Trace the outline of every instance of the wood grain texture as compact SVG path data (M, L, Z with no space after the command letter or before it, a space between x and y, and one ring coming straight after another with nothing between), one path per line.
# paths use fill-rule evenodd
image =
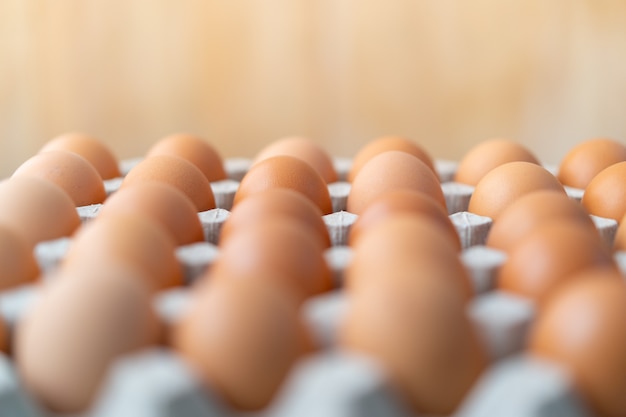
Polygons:
M68 130L82 129L104 139L121 159L141 155L160 137L178 130L201 133L226 156L252 156L264 145L284 135L303 134L316 140L335 156L351 156L366 142L381 134L395 133L407 135L425 146L435 158L457 159L476 142L495 136L507 136L522 141L546 163L557 163L573 144L598 134L626 140L626 3L619 0L542 1L538 0L477 0L470 2L447 0L400 0L389 2L365 0L270 0L262 1L188 0L108 0L3 0L0 4L0 178L8 175L52 136Z

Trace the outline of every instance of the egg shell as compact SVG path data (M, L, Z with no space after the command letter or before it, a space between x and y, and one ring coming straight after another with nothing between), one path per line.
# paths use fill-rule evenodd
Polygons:
M204 383L236 409L249 411L262 409L271 401L294 363L308 348L311 338L307 333L298 311L298 303L279 288L265 284L265 279L243 282L235 279L216 282L195 289L190 307L177 325L174 332L174 346L197 371Z
M83 157L95 167L102 179L110 179L122 176L117 159L109 148L101 141L84 133L76 132L71 132L56 137L47 142L39 151L43 152L55 150L60 150L73 152Z
M331 246L329 233L323 220L321 211L312 201L297 191L284 188L272 188L251 195L237 204L232 210L223 225L220 232L220 244L227 240L229 236L238 230L250 227L257 223L261 223L271 218L286 218L298 220L304 226L311 229L314 235L318 235L322 249Z
M626 161L626 145L612 139L606 138L595 138L585 141L571 148L560 163L557 178L565 185L576 188L585 189L591 180L601 171L609 166L619 162Z
M253 163L257 163L270 157L281 155L289 155L300 159L307 163L317 171L326 183L336 182L339 178L335 170L332 159L328 153L320 146L312 140L304 137L288 137L273 142L262 149L256 156Z
M588 184L583 195L581 203L588 212L597 216L611 218L620 221L626 214L626 161L611 165L598 173Z
M307 228L303 227L299 221L285 218L272 218L232 234L220 248L219 256L209 272L209 278L213 280L234 279L253 281L261 277L271 277L272 281L291 291L295 297L301 301L310 296L328 291L333 287L331 272L323 256L323 252L317 236Z
M243 178L234 198L234 205L251 195L258 192L273 188L288 188L299 192L306 196L320 209L323 214L328 214L332 212L332 204L327 185L318 172L305 162L295 157L284 155L280 155L268 158L255 164Z
M563 193L551 190L540 190L523 195L504 209L489 231L486 244L491 247L506 251L510 250L529 233L547 222L560 219L568 219L588 226L591 230L595 230L595 225L586 211L579 203L571 199Z
M148 157L159 155L168 155L177 156L186 160L194 165L202 172L209 182L212 182L226 179L227 175L225 171L222 158L216 149L207 141L197 136L185 133L178 133L166 137L160 140L151 147L145 156Z
M475 214L490 217L495 221L504 209L520 197L533 191L546 190L553 190L565 193L564 188L554 176L544 168L533 163L517 161L503 164L488 172L477 184L469 202L468 211Z
M397 281L381 279L377 285L362 286L350 292L348 311L339 329L339 342L341 346L370 356L380 362L388 371L393 384L418 415L449 415L455 411L484 369L487 362L485 349L466 314L464 299L452 281L443 279L430 279L416 280L410 285L397 285Z
M468 151L460 161L454 178L456 182L462 183L475 186L488 172L497 167L506 163L518 161L523 161L539 165L539 161L532 152L522 145L510 139L497 138L481 142Z
M201 171L194 165L186 160L176 156L168 155L155 155L146 158L133 168L126 176L121 186L122 188L134 184L149 181L153 181L165 183L177 188L188 196L193 202L196 207L197 211L205 211L216 207L213 193L210 183Z
M76 206L84 206L103 202L107 196L102 179L96 168L83 157L73 152L56 150L39 153L30 158L17 168L11 177L32 176L47 180L61 187L72 199Z
M146 217L133 214L116 214L96 219L82 227L76 234L63 262L63 268L84 271L101 268L105 269L116 263L126 263L134 266L144 272L143 276L149 280L145 283L154 291L182 285L183 281L183 275L182 268L175 255L175 244L173 239L159 223Z
M363 233L354 246L352 258L345 272L345 285L350 289L382 281L405 282L411 283L427 279L441 279L450 281L454 284L464 300L469 301L475 293L467 271L461 263L457 246L442 232L441 228L425 216L412 214L398 214L398 215L384 219Z
M441 205L434 199L425 193L403 189L383 193L373 200L357 219L350 229L349 236L349 244L353 246L358 239L359 235L382 220L400 213L414 213L427 216L434 222L442 227L442 231L448 235L457 246L460 252L461 246L458 234L447 213Z
M579 222L563 219L546 223L527 235L510 250L506 261L499 271L497 282L498 288L518 294L536 301L539 305L543 304L548 297L561 286L569 281L573 275L586 269L599 267L616 268L613 258L607 246L596 231L592 230Z
M107 268L91 268L81 271L64 271L42 290L41 297L21 321L16 331L15 348L15 362L24 388L43 406L53 412L74 413L86 410L96 395L110 363L119 356L155 343L159 336L159 324L151 306L150 292L144 283L147 279L137 276L142 273L132 268L113 265Z
M364 165L371 159L381 153L389 151L401 151L412 155L420 160L436 174L436 172L432 158L428 152L412 140L403 137L391 135L380 137L370 142L360 149L358 153L354 156L351 168L347 176L348 182L353 182Z
M186 194L174 187L165 183L153 182L141 182L125 187L116 192L108 198L97 216L102 217L117 213L128 213L146 216L160 223L171 234L177 245L188 244L204 240L204 234L196 207Z
M405 189L422 192L435 199L445 208L446 204L439 180L432 170L419 159L405 152L399 151L387 151L378 154L369 160L362 168L354 179L347 201L347 211L356 214L361 214L367 206L383 193L394 190Z
M32 247L27 244L25 240L12 230L0 224L0 291L35 281L39 274L39 268L33 253Z
M626 332L620 330L626 328L626 287L622 276L617 271L593 270L579 274L551 298L537 318L529 339L530 351L534 354L562 364L573 374L577 388L596 415L610 417L626 416L626 398L623 394L626 390Z
M72 199L64 190L55 184L40 178L24 176L26 177L13 177L0 183L0 223L12 228L32 247L40 242L70 235L80 226L81 222Z

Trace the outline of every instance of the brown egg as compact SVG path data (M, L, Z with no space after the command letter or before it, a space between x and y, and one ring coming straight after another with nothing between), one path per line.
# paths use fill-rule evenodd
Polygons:
M3 318L3 317L0 316L0 352L2 352L7 353L9 349L9 343L8 338L9 338L8 334L8 330Z
M352 213L360 215L370 203L385 192L404 189L422 192L433 198L445 208L446 204L439 180L432 170L416 157L401 151L388 151L379 154L369 160L362 168L354 179L347 201L347 210Z
M255 164L243 178L234 199L234 205L256 192L262 191L273 188L288 188L299 192L306 196L320 209L323 214L328 214L332 212L332 205L327 186L323 179L309 164L295 157L283 155L268 158Z
M245 230L255 224L264 222L271 218L288 218L300 221L302 225L311 229L312 233L319 236L322 248L328 248L331 244L329 234L319 209L312 201L297 191L284 188L272 188L251 195L235 206L221 228L220 235L220 244L226 241L229 236L241 229Z
M80 226L81 222L73 202L69 195L61 188L51 182L35 177L14 177L0 182L0 224L5 224L12 228L32 247L39 242L70 235Z
M52 412L74 413L86 410L96 395L110 363L119 356L155 343L159 335L159 323L152 309L150 293L144 283L146 279L137 270L117 264L104 268L87 268L82 270L64 271L45 287L36 304L29 309L17 328L15 344L15 363L24 387L37 401Z
M570 280L573 275L586 269L599 267L616 268L610 252L598 233L582 223L577 221L565 220L553 220L543 224L525 237L512 248L509 252L508 258L499 272L497 285L501 289L515 293L534 300L541 304L555 291Z
M132 185L126 186L109 197L98 214L99 218L116 213L132 213L148 217L160 223L173 237L177 245L182 245L204 240L204 234L200 220L198 216L196 207L186 194L176 188L165 183L153 182L140 182Z
M212 284L196 290L190 308L175 329L174 344L177 349L195 368L205 383L236 409L249 411L262 409L272 400L295 361L303 354L307 345L306 339L310 339L300 317L297 303L274 286L262 284L261 280L242 282L235 279Z
M506 139L491 139L480 143L468 151L463 157L460 162L455 175L455 181L461 183L467 184L475 186L491 170L503 164L518 161L523 161L539 165L537 158L524 146L514 141Z
M542 190L553 190L565 193L563 187L553 175L541 166L527 162L511 162L498 166L485 175L476 186L470 199L468 211L480 215L490 217L495 221L504 209L520 197L531 192Z
M350 229L349 240L350 245L354 245L360 234L372 227L380 221L389 217L402 213L414 213L427 216L435 223L441 226L446 234L447 234L461 251L461 244L458 234L447 213L441 205L431 197L424 193L411 190L402 189L383 193L372 201L357 219Z
M412 155L420 160L431 169L432 173L436 173L431 156L421 146L409 139L398 136L383 136L370 142L360 149L353 159L352 166L348 174L347 178L349 182L353 182L357 175L369 160L381 153L389 151L401 151Z
M491 228L486 242L488 246L506 251L510 250L529 233L546 223L561 219L572 220L588 226L591 230L595 230L595 225L586 211L579 203L571 199L567 195L557 191L549 190L539 190L522 196L505 208Z
M168 234L163 226L147 217L136 214L115 214L97 219L85 225L77 232L63 263L63 269L84 270L106 268L113 264L121 262L132 265L141 270L148 279L146 283L153 291L181 285L183 281L182 269L175 255L175 246L173 238Z
M39 268L31 247L24 239L11 229L3 225L0 225L0 291L1 291L37 280L39 273Z
M626 287L622 276L617 272L598 271L594 270L577 276L571 283L561 289L548 303L537 319L530 336L530 349L533 354L558 362L567 367L573 374L577 387L593 410L595 415L609 417L620 417L626 415L626 356L626 334L623 330L626 326Z
M252 225L231 235L220 248L219 257L209 272L210 279L217 280L227 279L256 280L260 277L271 277L272 282L290 290L298 300L303 300L310 296L330 290L333 286L330 270L325 260L317 237L310 229L303 227L299 221L292 219L271 218L266 221Z
M626 214L626 162L619 162L606 168L596 175L589 183L586 188L581 202L583 206L588 212L597 216L615 219L619 222Z
M453 240L443 233L441 227L425 216L401 213L397 215L381 220L362 234L354 246L352 259L345 272L346 287L354 288L382 281L406 282L411 283L425 279L441 279L453 282L464 299L469 300L473 297L474 291L469 276L458 255L458 248Z
M194 165L186 160L179 157L168 155L155 155L145 159L133 168L127 175L122 184L122 188L134 184L149 181L154 181L166 183L177 188L188 196L193 202L196 207L197 211L204 211L215 208L215 199L209 182L202 172Z
M561 162L558 173L558 179L565 185L582 189L585 189L591 180L601 171L609 166L619 162L626 161L626 146L618 141L606 138L595 138L583 142L570 149Z
M61 187L72 199L77 207L104 202L106 195L103 182L98 171L85 158L73 152L56 150L55 151L41 152L26 161L13 173L12 178L27 176L45 179Z
M178 133L163 138L150 148L146 155L148 157L159 155L168 155L177 156L186 160L196 166L210 182L226 179L227 175L224 168L222 158L214 147L202 138L190 134Z
M312 166L320 175L326 183L331 183L337 181L338 177L334 167L332 159L328 153L321 147L313 141L307 138L299 137L288 137L273 142L261 150L255 157L254 164L271 157L281 155L289 155L300 159Z
M394 385L412 407L416 414L448 415L454 412L480 375L487 362L485 349L467 316L463 297L451 280L441 279L419 279L410 284L400 285L394 280L380 280L377 285L362 286L351 292L348 311L339 331L340 346L371 356L379 361L388 371Z
M626 215L625 218L622 218L619 224L616 234L614 238L613 249L616 251L626 251Z
M102 141L83 133L73 132L58 136L49 141L41 148L40 152L56 150L60 150L73 152L83 157L94 166L103 179L111 179L121 176L117 159L109 148Z

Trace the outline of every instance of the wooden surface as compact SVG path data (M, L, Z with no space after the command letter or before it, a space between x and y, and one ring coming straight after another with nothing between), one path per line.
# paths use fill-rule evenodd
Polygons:
M396 133L409 136L425 146L435 158L457 159L476 142L495 136L507 136L523 142L545 162L555 164L572 145L591 136L604 135L626 140L626 2L619 0L473 0L419 0L380 1L358 0L266 0L262 1L212 0L47 0L1 0L0 5L0 178L8 175L47 140L60 132L79 129L93 133L107 142L120 158L142 155L155 140L173 131L192 131L207 137L225 156L252 156L265 144L286 134L310 135L335 156L352 156L361 145L381 134Z

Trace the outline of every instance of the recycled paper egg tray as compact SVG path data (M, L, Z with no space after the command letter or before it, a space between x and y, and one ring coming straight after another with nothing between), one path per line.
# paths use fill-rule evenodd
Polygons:
M591 416L575 392L570 375L556 364L530 357L523 353L527 333L535 315L535 307L530 300L493 288L496 273L507 257L504 253L484 245L492 222L490 218L468 213L467 208L474 187L452 182L457 163L439 160L436 164L451 220L457 230L463 249L460 256L472 279L476 295L466 311L487 345L492 361L454 415L459 417L496 416ZM347 307L347 299L341 289L344 269L350 261L351 250L347 243L348 233L357 216L345 210L350 184L345 179L352 160L337 157L334 161L340 181L328 185L334 212L323 217L333 245L324 253L338 290L308 299L303 306L303 314L315 337L323 349L296 364L267 410L244 415L297 417L302 416L330 417L335 416L413 416L392 394L384 372L373 360L336 348L336 330ZM159 347L122 357L113 363L92 409L84 416L111 416L120 417L167 416L186 417L243 415L232 410L197 379L175 351L165 347ZM217 244L221 226L228 216L239 183L252 162L242 157L224 160L229 179L211 184L218 208L199 213L206 241L178 247L176 254L184 269L186 283L190 284L208 269L219 254ZM0 352L0 416L46 417L52 414L42 409L21 385L11 357ZM37 302L38 286L34 284L0 292L0 313L11 330L15 329L24 313ZM159 293L154 299L154 308L166 323L175 322L188 303L188 288L182 287ZM43 272L52 270L62 259L71 242L71 237L38 243L35 251L37 260ZM617 228L617 221L591 216L601 236L611 243ZM97 216L100 204L77 208L82 221L87 222ZM105 181L106 192L113 193L121 183L120 178ZM121 171L126 174L140 159L121 161ZM583 191L566 187L569 197L580 200ZM615 256L621 271L626 267L623 253L617 252Z

